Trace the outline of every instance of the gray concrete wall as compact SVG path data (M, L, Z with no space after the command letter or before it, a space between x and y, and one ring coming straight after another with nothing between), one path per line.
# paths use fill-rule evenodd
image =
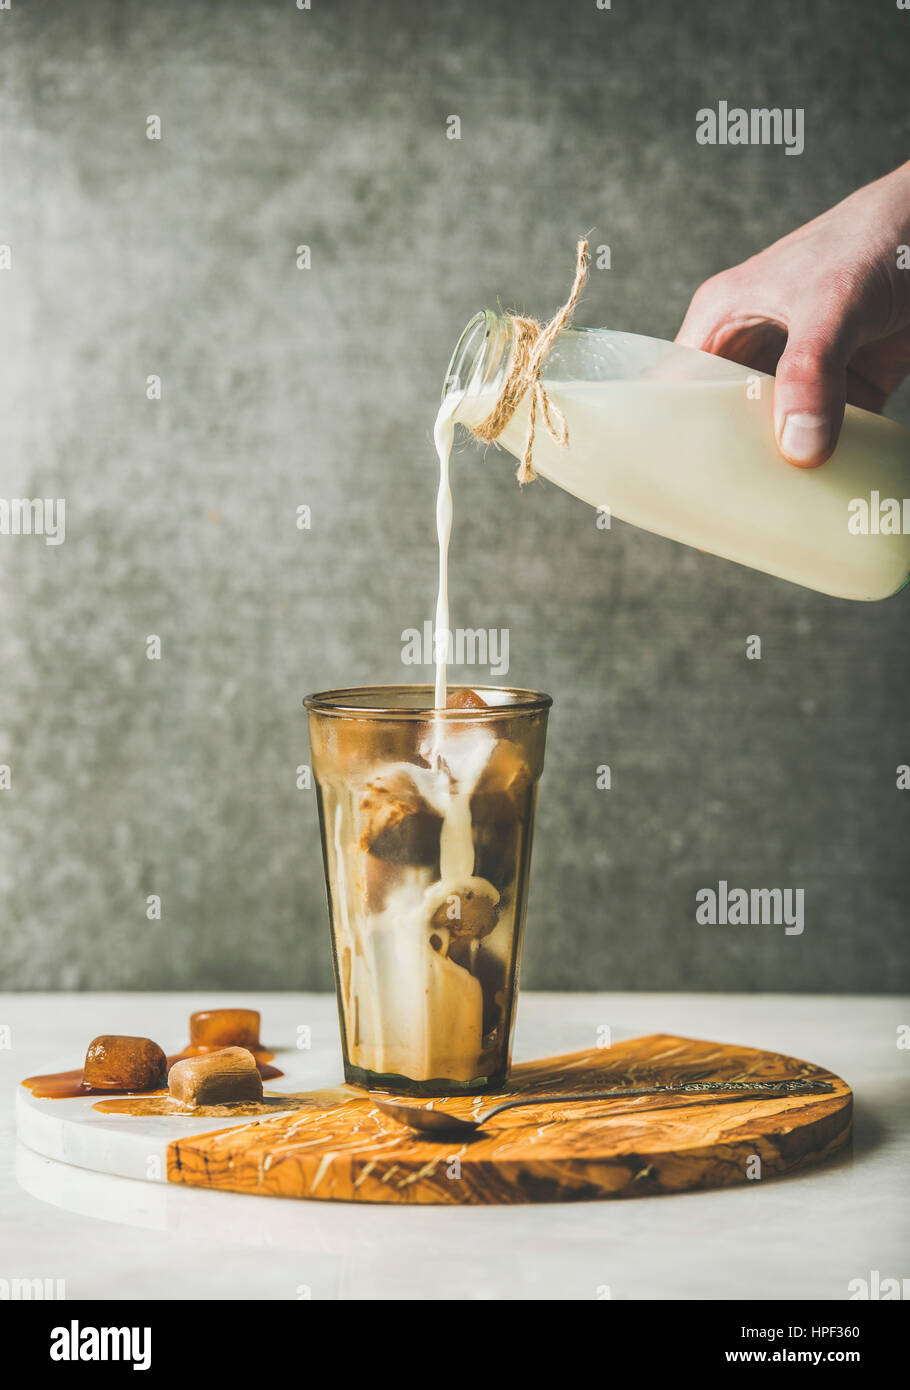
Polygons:
M0 984L20 988L329 987L331 974L314 797L295 788L295 767L309 758L301 696L311 688L402 679L400 631L431 616L435 591L433 415L451 345L474 309L501 301L545 316L564 298L578 233L612 245L613 270L594 274L577 321L673 337L694 287L907 157L908 124L904 59L910 18L889 4L653 0L599 11L592 0L407 3L403 0L203 3L15 0L0 16L0 242L12 247L12 270L0 273L0 496L66 496L66 544L0 537L0 760L12 766L12 789L0 793ZM888 990L907 985L907 837L910 796L895 790L895 765L908 760L908 599L850 606L617 524L606 536L583 505L543 483L518 494L508 459L467 446L457 457L451 612L457 625L510 627L511 680L555 695L538 830L524 979L531 987ZM806 108L806 152L696 146L694 112L718 101ZM694 891L721 878L746 886L803 887L806 932L695 926ZM596 764L613 766L613 790L595 790ZM163 920L146 920L146 895L161 895ZM761 662L743 656L750 633L763 637ZM148 375L162 376L163 400L146 400ZM147 635L162 637L162 660L146 660ZM312 246L312 269L294 267L299 243ZM312 507L312 529L295 529L297 505ZM146 140L148 115L161 116L163 139ZM446 139L448 115L461 116L462 140ZM910 419L906 392L891 412Z

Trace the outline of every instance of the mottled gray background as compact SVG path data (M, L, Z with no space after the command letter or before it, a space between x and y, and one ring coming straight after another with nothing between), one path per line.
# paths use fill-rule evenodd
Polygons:
M295 767L309 758L301 696L313 687L402 679L400 631L431 616L434 594L432 418L453 341L475 309L501 301L546 316L565 296L578 234L611 244L614 269L593 274L577 321L673 337L695 286L907 157L906 16L879 3L619 0L605 13L590 0L311 1L204 3L16 0L0 17L0 241L12 246L13 270L0 273L0 496L66 496L67 543L0 537L0 759L13 767L13 790L0 793L2 987L330 987L331 974L314 797L295 788ZM452 621L511 629L511 680L555 695L538 830L524 981L531 986L893 991L909 983L906 920L909 795L895 790L895 765L909 759L907 598L857 606L808 592L621 525L600 533L591 510L543 482L519 495L508 457L466 446L457 459ZM807 927L801 939L773 929L696 927L694 891L721 878L739 885L804 887ZM696 146L694 112L718 101L806 108L806 152ZM613 791L595 790L594 767L612 764ZM762 662L744 659L746 635L762 635ZM162 636L163 660L145 660L147 634ZM145 920L149 893L162 895L163 921ZM145 399L148 374L163 377L162 402ZM162 117L163 141L145 139L148 114ZM312 270L295 269L297 244L312 246ZM312 530L294 528L298 504L312 507ZM448 115L461 116L462 141L445 139ZM891 412L910 420L906 391Z

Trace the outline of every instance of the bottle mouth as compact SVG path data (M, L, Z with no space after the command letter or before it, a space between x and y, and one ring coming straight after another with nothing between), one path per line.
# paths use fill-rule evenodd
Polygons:
M441 400L454 393L475 394L502 368L511 338L511 325L506 317L489 310L480 310L466 325L456 345L443 381Z

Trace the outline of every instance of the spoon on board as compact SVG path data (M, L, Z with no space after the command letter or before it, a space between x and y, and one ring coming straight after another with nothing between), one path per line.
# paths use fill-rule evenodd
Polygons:
M499 1103L468 1120L439 1110L371 1097L379 1110L413 1130L427 1135L465 1136L480 1131L491 1118L507 1110L527 1105L566 1104L596 1100L637 1098L642 1096L681 1095L724 1095L731 1100L751 1096L774 1097L795 1094L821 1094L833 1091L833 1084L820 1080L791 1078L782 1080L733 1081L723 1082L697 1081L666 1085L643 1086L579 1093L532 1095L513 1098Z

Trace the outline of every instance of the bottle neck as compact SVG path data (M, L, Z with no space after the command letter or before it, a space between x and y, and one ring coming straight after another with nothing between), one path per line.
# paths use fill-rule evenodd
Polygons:
M443 382L442 399L457 393L469 396L498 390L503 380L511 352L513 337L513 326L511 317L482 309L472 318L463 331L454 350Z

